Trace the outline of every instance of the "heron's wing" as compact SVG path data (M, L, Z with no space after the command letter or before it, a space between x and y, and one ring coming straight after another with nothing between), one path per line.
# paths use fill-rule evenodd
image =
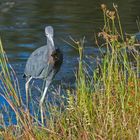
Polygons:
M35 78L36 78L42 77L41 73L45 71L43 70L45 70L47 74L47 70L49 72L52 66L48 63L49 57L48 50L47 52L47 47L45 46L42 47L34 51L29 58L26 64L25 71L25 75L27 76L31 76Z

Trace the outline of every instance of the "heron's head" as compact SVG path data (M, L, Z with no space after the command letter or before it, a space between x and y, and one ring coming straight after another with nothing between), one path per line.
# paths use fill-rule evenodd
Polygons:
M54 30L53 32L53 27L51 26L46 26L45 29L45 34L48 38L51 37L53 38Z
M54 45L53 39L54 31L52 26L49 26L45 27L45 33L46 37L50 40L53 45Z

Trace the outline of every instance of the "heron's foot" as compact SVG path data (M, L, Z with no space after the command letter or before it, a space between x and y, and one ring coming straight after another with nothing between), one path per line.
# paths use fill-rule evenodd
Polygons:
M41 101L39 104L40 108L41 120L42 125L44 125L44 121L43 112L43 103Z

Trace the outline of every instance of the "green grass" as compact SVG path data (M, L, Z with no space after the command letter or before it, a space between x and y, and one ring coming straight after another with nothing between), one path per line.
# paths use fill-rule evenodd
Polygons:
M3 126L3 128L0 132L0 137L11 140L18 139L52 140L64 140L68 139L77 140L100 140L119 139L140 140L140 76L139 78L140 71L140 56L135 45L135 39L124 37L119 15L116 6L113 4L113 11L110 11L105 5L101 5L104 17L104 26L102 30L96 38L97 45L101 51L100 52L103 56L102 61L93 72L93 74L89 74L87 66L83 60L84 55L84 40L78 41L72 40L74 45L72 45L79 53L79 61L78 70L75 74L76 78L76 89L74 90L69 88L65 92L67 93L67 97L62 96L56 91L57 97L60 101L60 107L46 103L46 107L50 114L49 116L44 116L48 125L46 126L41 125L38 120L38 114L35 114L35 117L30 114L28 110L23 110L23 102L21 96L20 91L14 70L10 67L7 67L8 61L3 49L2 44L0 44L0 52L1 56L0 61L2 69L0 75L0 79L3 85L1 88L5 94L0 93L8 102L16 115L17 123L16 127L12 125L8 127ZM107 49L106 54L103 54L102 47ZM63 98L67 98L67 105L64 104ZM102 45L98 40L103 39Z

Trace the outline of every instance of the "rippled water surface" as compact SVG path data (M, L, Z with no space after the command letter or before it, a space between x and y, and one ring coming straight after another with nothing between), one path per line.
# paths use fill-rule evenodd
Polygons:
M25 81L22 77L26 61L32 51L41 46L46 44L46 39L44 35L44 27L47 25L52 25L55 30L55 44L60 47L63 52L64 56L64 62L59 73L56 77L54 83L58 84L61 80L64 83L74 82L74 69L77 65L78 54L73 48L66 44L63 40L69 41L69 36L71 36L75 39L79 39L85 36L85 53L86 55L95 57L98 56L98 49L94 45L94 32L98 32L102 28L103 22L103 18L102 13L100 9L100 4L105 2L102 0L41 0L0 0L0 35L6 52L11 63L15 70L20 81L21 90L23 93L23 97L25 94L24 87ZM137 16L140 16L140 0L114 0L113 2L117 3L119 8L119 12L121 17L121 21L123 26L124 32L131 33L137 32L137 28L136 23ZM106 3L110 8L112 4L112 0L107 0Z

